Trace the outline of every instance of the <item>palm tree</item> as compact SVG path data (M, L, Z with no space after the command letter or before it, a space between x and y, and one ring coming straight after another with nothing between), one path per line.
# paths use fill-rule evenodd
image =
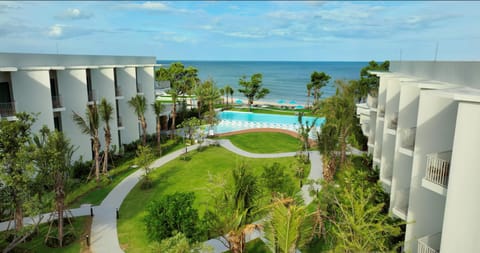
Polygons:
M231 87L227 85L229 94L230 94L231 103L233 106L233 99L234 89Z
M100 181L100 161L99 154L100 150L99 133L100 118L97 107L96 102L93 103L95 104L87 106L85 114L85 119L77 113L73 111L73 119L79 127L82 133L90 136L93 146L95 166L95 176L98 184Z
M162 153L161 146L161 113L162 113L164 109L164 105L158 100L156 100L152 105L152 107L156 116L156 128L157 142L159 153L160 157Z
M105 98L102 98L98 110L101 119L105 124L104 128L105 142L104 151L103 172L105 174L107 174L108 166L109 151L111 140L111 135L110 126L109 124L113 114L113 108L112 104L108 102Z
M233 92L233 88L229 85L228 84L223 88L227 97L227 108L228 106L228 97L230 94L232 99Z
M222 88L218 90L220 94L222 97L222 104L225 104L225 96L226 94L224 88ZM228 97L226 98L228 104ZM228 94L226 95L228 96Z
M173 105L172 104L171 120L172 118L171 127L171 139L173 139L175 135L176 124L175 124L177 112L177 102L180 90L174 85L168 92L169 95L171 96Z
M311 92L313 87L312 83L310 83L306 85L307 89L307 108L309 107Z
M292 198L286 198L284 199L278 199L273 203L270 218L267 222L265 228L265 234L268 241L267 245L272 252L279 253L292 253L296 252L296 248L302 247L309 241L311 233L311 225L307 223L309 215L307 213L306 206L300 206L295 204Z
M203 86L204 92L203 100L208 104L208 108L209 108L207 117L209 125L213 125L215 122L215 113L214 106L215 102L219 100L221 97L219 89L215 86L215 83L210 79L206 80L202 86Z
M141 125L142 131L142 142L144 146L146 145L146 141L147 133L146 134L147 128L147 123L145 117L145 113L147 109L147 103L145 97L141 95L135 95L137 96L131 98L128 102L129 104L134 110L136 114Z

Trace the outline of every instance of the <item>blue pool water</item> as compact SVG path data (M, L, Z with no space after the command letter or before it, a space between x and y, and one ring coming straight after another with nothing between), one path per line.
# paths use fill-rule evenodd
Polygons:
M281 115L263 114L244 112L237 112L226 111L219 113L220 123L216 127L215 133L223 133L247 129L256 128L276 128L289 130L297 132L298 128L298 117L296 116ZM304 116L302 120L304 124L308 123L311 124L315 118L311 117ZM316 122L316 126L318 131L324 122L324 118L319 118ZM312 131L311 136L313 139L313 135L316 131Z

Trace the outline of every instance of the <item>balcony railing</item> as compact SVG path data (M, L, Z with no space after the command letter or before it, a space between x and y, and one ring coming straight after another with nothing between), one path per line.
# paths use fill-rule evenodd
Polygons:
M441 186L447 188L448 184L449 172L450 167L451 151L446 152L434 153L427 155L427 160L425 180L427 180L431 182Z
M378 102L378 98L376 97L374 97L370 95L368 95L367 98L367 103L368 107L373 108L377 108Z
M411 128L403 129L401 132L401 147L408 149L413 150L414 146L415 146L415 142L416 128L414 127L415 128Z
M380 117L384 117L385 113L385 107L383 105L379 105L381 106L378 106L378 116Z
M96 95L96 91L94 90L87 90L88 94L88 101L91 102L96 101L97 99Z
M398 112L394 113L389 117L388 128L392 129L396 129L397 128L398 120L398 113L396 113Z
M119 127L123 127L123 124L122 119L119 115L117 118L117 126Z
M441 234L442 233L438 233L430 235L418 239L418 250L417 248L418 253L438 253L440 252Z
M61 96L52 96L52 104L53 108L61 108L63 107L62 98Z
M118 97L122 96L122 89L121 88L117 86L116 88L115 86L115 96Z
M4 102L0 103L0 116L3 117L7 117L14 116L15 114L15 102Z
M406 189L398 190L396 191L394 204L394 208L406 215L408 210L409 196L409 188L404 188Z

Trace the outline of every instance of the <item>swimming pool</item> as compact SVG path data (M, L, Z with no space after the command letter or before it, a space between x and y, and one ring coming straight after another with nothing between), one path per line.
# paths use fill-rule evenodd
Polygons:
M242 130L246 129L257 128L276 128L289 130L297 132L299 126L298 121L298 116L281 115L267 114L253 113L247 112L240 112L224 111L219 113L220 123L216 126L215 131L217 133L223 133ZM308 121L310 124L315 119L314 117L304 116L302 120L304 124ZM316 122L316 126L318 130L324 122L324 118L319 118ZM317 131L312 131L311 136L313 139L313 134Z

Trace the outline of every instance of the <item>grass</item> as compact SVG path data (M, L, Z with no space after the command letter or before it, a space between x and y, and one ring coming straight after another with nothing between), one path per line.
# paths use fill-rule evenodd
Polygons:
M230 140L233 144L239 148L249 152L256 153L272 153L293 152L297 151L299 147L299 140L287 134L281 133L277 133L262 132L258 133L248 133L222 137Z
M72 220L76 236L76 240L72 243L64 247L60 248L51 248L45 245L44 241L49 227L49 223L44 223L39 226L39 234L32 238L32 240L21 244L14 249L14 252L23 252L28 253L32 252L41 253L69 253L90 252L86 250L85 235L90 233L91 217L87 216L82 217L77 217ZM65 224L65 231L71 226L69 224ZM0 242L0 248L3 248L2 245L5 242Z
M102 183L101 187L97 187L97 184L95 180L91 180L88 182L83 184L78 187L71 193L67 196L67 201L69 208L76 208L83 204L87 203L94 205L99 205L103 200L121 181L138 169L130 167L134 164L134 158L130 158L119 161L115 168L109 172L111 176L111 181L107 181ZM168 140L166 144L162 144L165 148L162 156L182 148L183 148L183 143L179 142L175 144L176 143L168 143L174 141Z
M220 147L210 147L202 152L192 151L190 154L191 160L187 162L176 159L168 163L162 167L152 172L152 177L154 184L154 188L147 190L141 190L139 184L131 191L124 201L120 210L121 218L117 225L120 244L127 252L145 252L149 250L148 246L150 242L148 241L144 224L143 219L145 215L145 206L151 201L160 197L177 192L194 192L196 197L194 207L198 209L201 216L208 205L209 194L206 187L210 176L216 176L227 179L227 185L231 175L230 171L243 161L245 161L257 176L263 172L263 166L278 162L285 166L294 163L294 158L290 157L286 158L270 159L252 159L241 157L227 150ZM294 171L287 166L286 172L293 177ZM300 186L296 186L298 190Z

